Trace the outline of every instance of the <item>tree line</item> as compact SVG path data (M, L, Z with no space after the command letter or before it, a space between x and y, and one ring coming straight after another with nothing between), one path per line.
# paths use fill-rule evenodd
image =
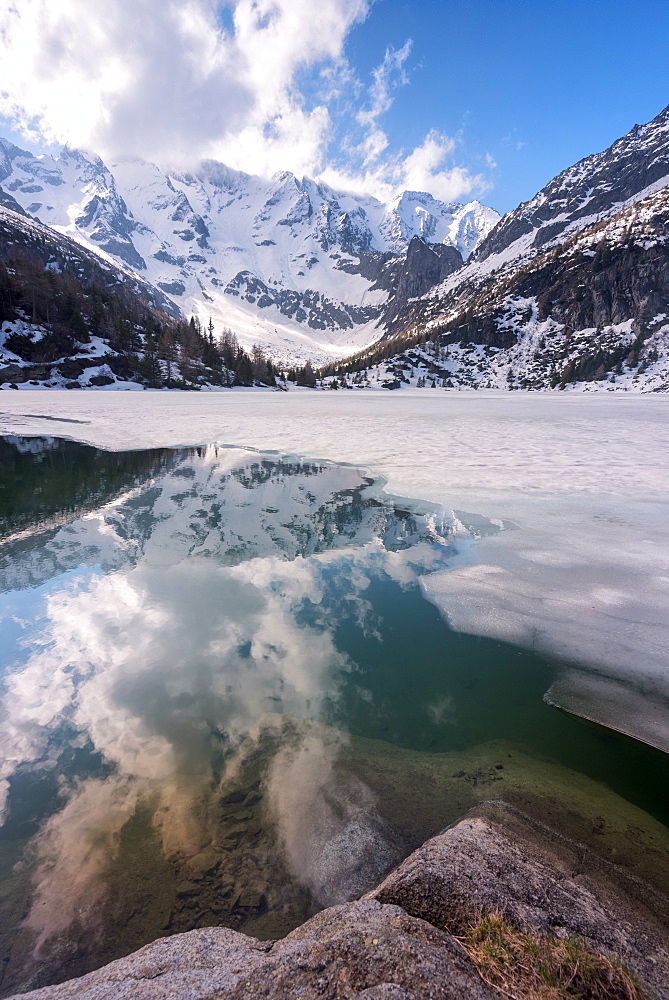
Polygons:
M86 352L92 338L100 338L114 353L103 358L116 377L140 382L148 387L197 388L206 385L226 387L259 385L275 387L282 375L300 385L316 385L311 364L282 373L258 344L245 351L232 330L225 328L217 333L211 320L204 329L197 317L188 320L177 319L143 301L141 297L124 288L112 272L106 279L102 271L91 278L77 260L73 262L61 254L45 262L43 248L4 246L0 246L0 329L3 323L24 320L25 328L5 336L5 347L27 362L42 368Z

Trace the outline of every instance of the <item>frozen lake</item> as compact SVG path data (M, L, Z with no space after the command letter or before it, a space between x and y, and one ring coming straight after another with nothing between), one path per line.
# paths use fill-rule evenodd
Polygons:
M478 516L498 522L505 530L481 538L462 559L462 564L430 577L429 593L455 628L517 643L562 659L566 668L548 696L555 702L669 750L669 515L666 492L669 476L669 399L659 395L606 394L580 395L424 391L272 393L242 389L228 393L128 393L35 391L5 392L0 401L0 432L8 434L56 434L111 450L216 443L358 464L387 479L387 491L441 505L475 531Z

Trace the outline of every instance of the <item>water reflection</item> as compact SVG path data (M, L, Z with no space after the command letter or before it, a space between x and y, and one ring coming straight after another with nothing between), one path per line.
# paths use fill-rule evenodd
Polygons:
M0 707L0 809L6 832L23 822L21 777L32 774L31 795L43 800L30 851L37 867L27 925L36 935L37 949L78 922L94 928L108 897L105 875L128 820L144 808L166 856L196 857L213 839L218 823L208 812L212 788L226 782L236 749L269 712L303 720L320 720L336 703L352 662L334 641L334 624L347 618L364 634L376 635L377 619L365 595L372 578L385 577L403 588L415 583L416 573L440 564L451 553L451 526L438 511L419 515L377 501L370 489L372 481L358 469L276 459L236 450L208 448L146 455L142 465L135 456L115 456L114 489L127 488L112 501L107 473L96 478L102 463L88 461L76 501L86 512L28 545L15 535L20 503L14 498L0 573L8 624L4 686ZM372 794L357 781L336 789L332 773L333 748L312 737L307 755L294 760L288 750L272 763L267 799L288 855L288 867L322 904L356 891L356 872L337 872L347 836L366 841L384 869L391 855L376 827ZM58 505L62 460L77 450L67 442L5 439L2 462L33 466L17 487L19 498L43 470L50 517L67 515L67 504ZM343 841L327 862L319 853L335 828Z
M553 677L550 665L514 647L452 632L419 590L419 576L452 560L466 530L437 509L412 509L384 497L365 471L229 449L204 448L107 455L66 441L11 438L0 449L4 539L0 539L0 641L3 652L0 733L0 995L79 975L166 933L219 923L270 938L284 934L319 907L360 895L407 852L479 801L502 797L659 884L669 870L669 837L661 824L600 784L661 815L667 778L666 758L556 712L541 700ZM25 498L39 487L49 530ZM73 463L75 487L63 473Z
M0 438L0 543L5 546L57 527L114 498L174 464L178 460L173 450L161 449L123 453L104 452L94 448L50 437L30 438L10 436Z

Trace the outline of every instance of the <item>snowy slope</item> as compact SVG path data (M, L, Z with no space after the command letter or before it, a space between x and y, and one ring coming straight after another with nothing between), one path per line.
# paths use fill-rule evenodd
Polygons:
M372 288L374 277L362 263L371 255L402 255L413 237L448 244L467 257L499 218L497 213L475 201L467 205L441 203L426 193L407 192L387 206L373 198L341 193L314 181L283 172L268 180L234 171L217 162L204 162L195 173L165 171L146 161L127 159L105 165L99 158L66 148L59 157L30 155L0 138L0 185L24 210L51 227L129 267L170 296L183 312L233 328L244 345L259 342L285 360L324 360L345 355L378 339L384 333L379 324L389 292Z
M476 258L481 261L496 257L501 261L516 257L532 248L537 249L564 239L652 194L669 183L669 106L648 123L634 128L604 151L588 156L559 174L531 199L506 215L497 227L477 248Z
M496 211L475 200L465 205L443 203L426 193L406 191L393 202L388 218L382 223L382 233L398 253L404 250L413 236L418 236L428 243L442 243L453 246L467 259L481 242L482 238L499 222L500 216Z

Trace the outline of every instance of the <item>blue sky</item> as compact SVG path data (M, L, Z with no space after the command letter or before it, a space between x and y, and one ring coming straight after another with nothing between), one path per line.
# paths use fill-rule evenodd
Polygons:
M379 0L366 22L351 31L347 55L363 76L382 60L386 45L401 47L409 36L414 40L407 67L410 82L399 92L385 120L386 130L398 146L411 147L431 128L461 137L457 155L474 173L484 170L494 186L483 199L505 212L531 196L561 170L589 153L603 149L637 123L647 122L669 104L669 2L611 0L421 0ZM495 169L486 171L486 152L498 163Z
M639 0L633 5L612 0L345 0L133 0L106 0L104 5L82 0L22 0L21 5L0 3L0 132L35 151L66 142L98 152L106 159L132 154L179 166L209 155L245 171L269 175L281 169L323 178L334 185L390 198L404 187L419 187L447 200L478 198L504 212L531 196L555 174L584 155L606 147L635 123L649 120L669 103L669 2Z

